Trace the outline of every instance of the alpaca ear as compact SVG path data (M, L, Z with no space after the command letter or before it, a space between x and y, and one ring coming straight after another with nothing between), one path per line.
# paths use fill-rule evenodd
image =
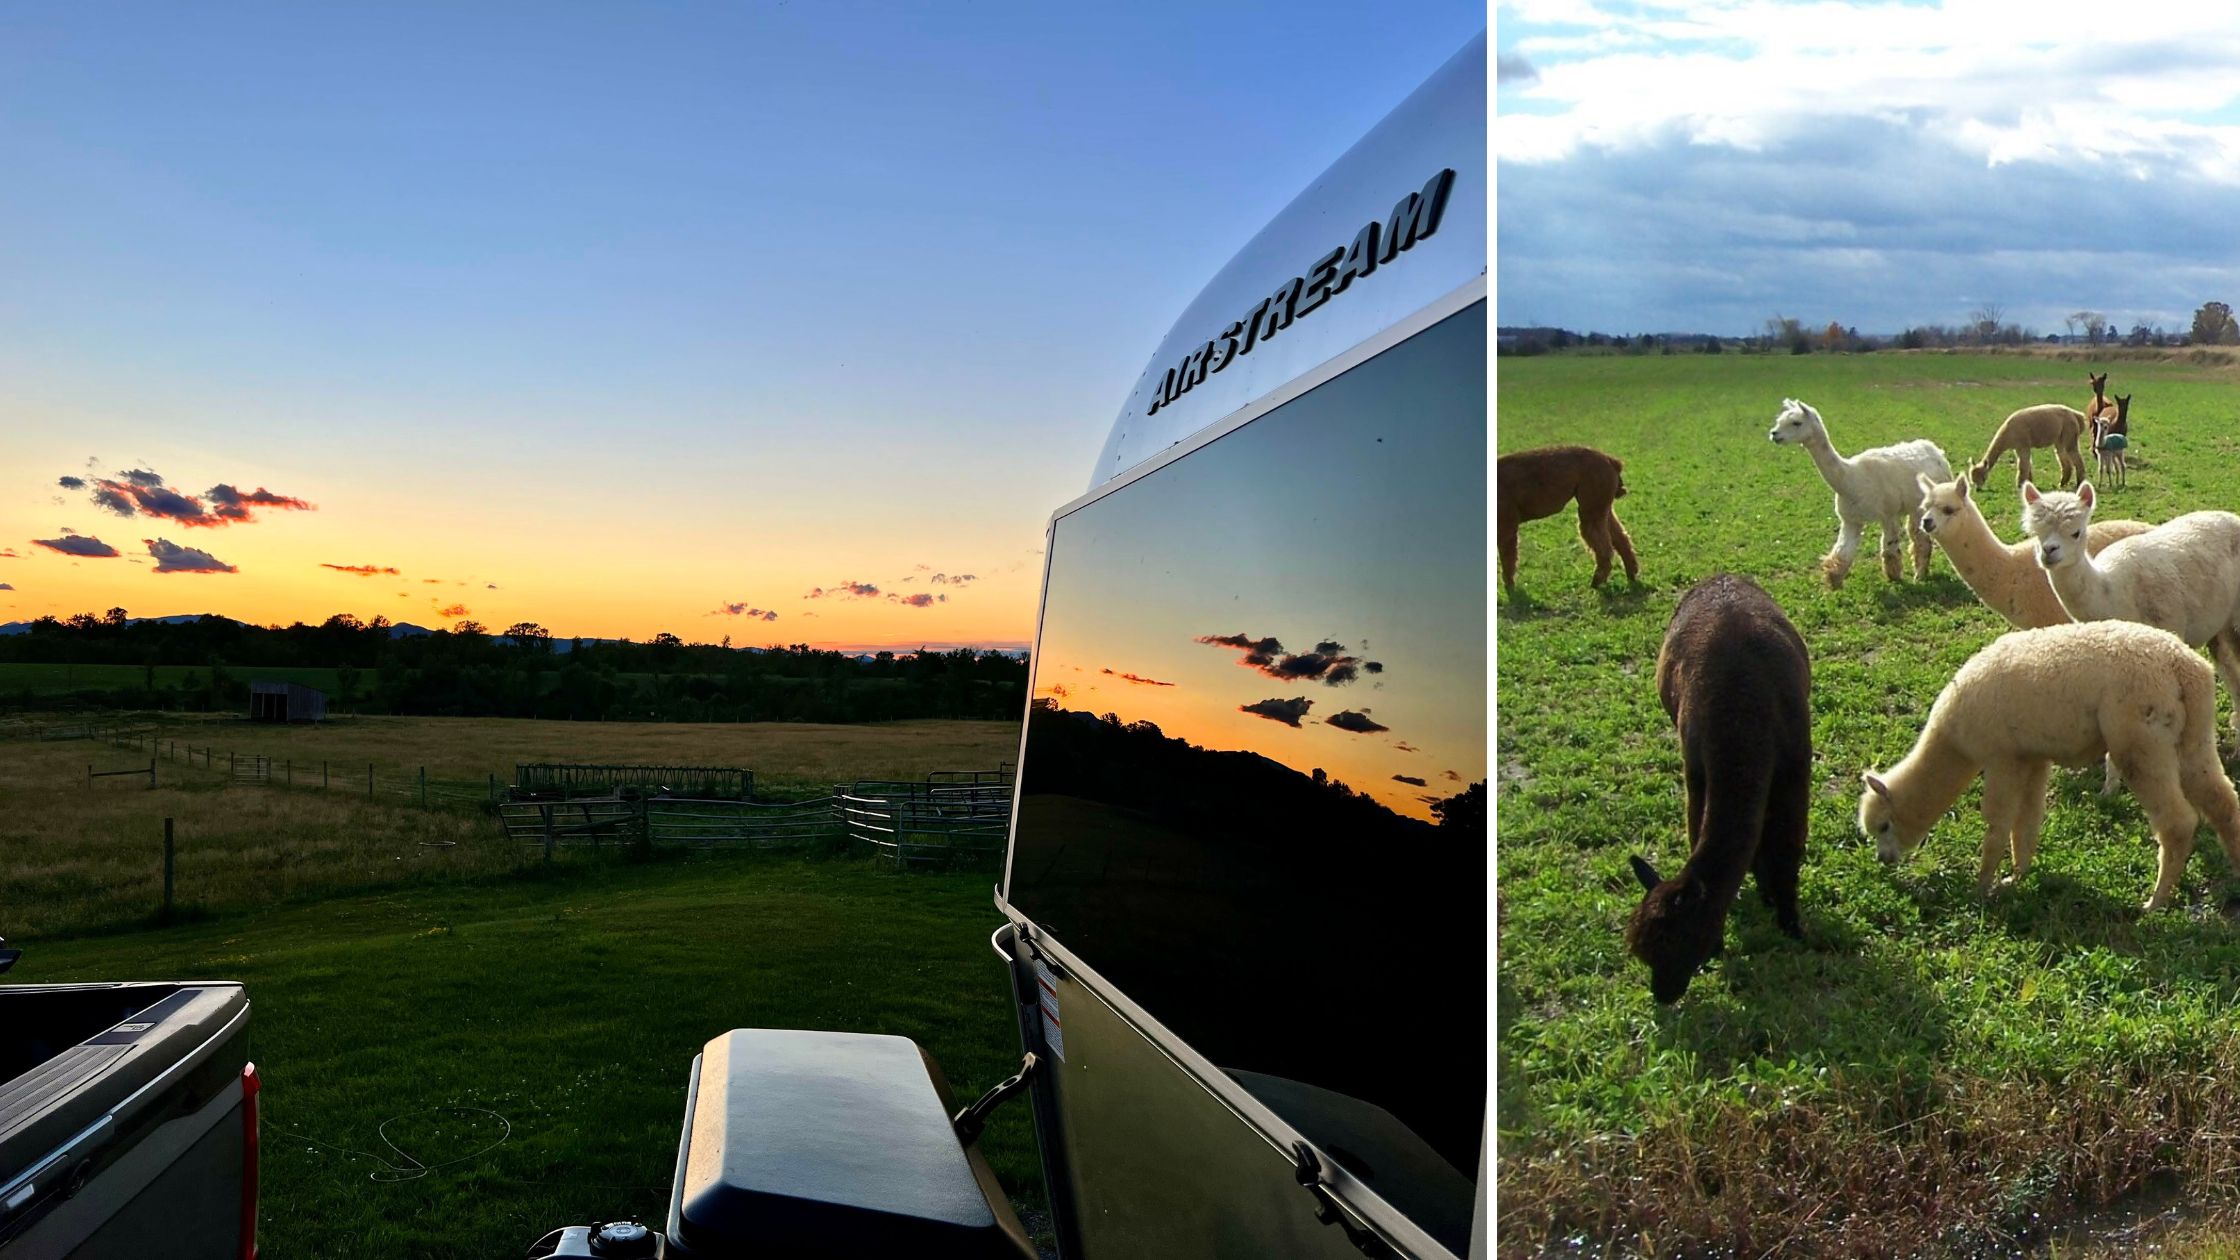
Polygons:
M2088 481L2081 484L2077 492L2077 497L2081 505L2089 511L2093 508L2095 501L2095 491Z
M1894 802L1885 781L1871 771L1862 772L1862 779L1866 787L1894 808Z
M1938 483L1925 473L1917 473L1917 486L1925 496L1934 491Z
M2021 498L2026 505L2038 502L2041 496L2039 492L2032 482L2026 480L2021 487Z
M1662 882L1655 869L1648 861L1637 855L1632 855L1630 859L1631 868L1635 876L1645 890L1653 890Z
M1967 499L1970 495L1970 487L1967 477L1956 478L1955 484L1959 495L1962 499Z

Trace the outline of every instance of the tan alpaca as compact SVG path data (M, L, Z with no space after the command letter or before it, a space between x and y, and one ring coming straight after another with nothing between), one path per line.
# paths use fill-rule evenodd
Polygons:
M1970 658L1937 697L1918 740L1903 760L1886 771L1865 773L1858 823L1883 862L1893 864L1914 849L1980 772L1985 829L1977 880L1979 896L1991 893L2003 849L2012 855L2012 883L2029 871L2046 814L2048 777L2053 763L2082 766L2108 756L2145 810L2160 848L2156 883L2143 908L2149 912L2168 904L2205 816L2235 868L2240 868L2240 801L2219 762L2215 745L2215 692L2211 667L2184 642L2165 631L2131 622L2097 621L2009 632Z
M1963 477L1942 484L1924 475L1917 480L1922 493L1920 528L1946 552L1959 576L1985 605L2022 630L2058 624L2074 620L2061 603L2044 569L2038 564L2034 540L2005 544L1993 533ZM2151 524L2130 519L2090 523L2087 540L2088 551L2095 554L2112 541L2149 531Z
M1975 488L1982 488L1992 468L2009 449L2016 453L2018 462L2017 485L2034 481L2031 452L2034 447L2053 447L2060 465L2062 486L2082 481L2086 475L2078 444L2086 429L2085 414L2065 405L2046 403L2012 412L2000 426L1983 456L1968 472Z

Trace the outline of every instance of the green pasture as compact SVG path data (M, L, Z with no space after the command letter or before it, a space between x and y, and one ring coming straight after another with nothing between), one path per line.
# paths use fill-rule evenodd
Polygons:
M2099 800L2097 773L2061 773L2037 866L2021 884L1984 902L1972 890L1981 823L1973 790L1905 866L1884 869L1854 828L1859 772L1900 758L1951 672L2006 628L1937 558L1928 582L1883 580L1873 530L1845 589L1826 590L1817 563L1836 533L1831 494L1802 450L1770 445L1765 434L1784 396L1814 404L1842 453L1915 437L1935 439L1959 470L2012 409L2049 400L2085 406L2087 368L2111 371L2110 392L2133 394L2130 488L2108 493L2101 516L2161 520L2192 509L2240 509L2240 373L2223 363L1999 355L1727 356L1502 358L1497 366L1499 451L1584 442L1622 458L1629 494L1617 506L1642 558L1642 582L1589 590L1590 562L1570 513L1524 526L1517 595L1497 597L1499 1240L1504 1254L1957 1255L2094 1251L2176 1206L2192 1224L2229 1220L2240 1198L2240 926L2231 915L2240 886L2206 829L2173 909L2141 917L2155 854L2143 816L2128 796ZM1639 851L1670 873L1686 859L1678 748L1653 686L1655 653L1680 594L1720 570L1751 575L1782 604L1812 650L1817 794L1801 892L1807 941L1787 940L1748 884L1729 921L1727 952L1675 1008L1656 1008L1620 934L1640 894L1625 859ZM2019 537L2011 455L1982 496L1994 530Z
M1018 1042L1004 970L987 943L997 925L986 872L892 874L861 861L698 853L637 865L578 857L552 870L327 900L124 935L33 942L9 982L226 977L246 982L253 1004L250 1050L265 1080L260 1252L271 1257L351 1258L516 1256L550 1227L625 1216L664 1217L691 1058L708 1038L734 1026L800 1027L909 1035L933 1052L956 1092L969 1098L1017 1069ZM982 1140L996 1171L1022 1206L1040 1205L1039 1169L1024 1105L1001 1109Z

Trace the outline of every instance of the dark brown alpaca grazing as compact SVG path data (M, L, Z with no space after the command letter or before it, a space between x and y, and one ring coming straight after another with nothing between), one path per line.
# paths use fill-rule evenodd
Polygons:
M1784 933L1802 939L1797 893L1812 787L1810 664L1803 640L1771 597L1748 578L1719 574L1696 585L1681 600L1662 643L1656 673L1660 697L1677 730L1683 752L1686 817L1692 856L1674 878L1662 879L1647 860L1634 855L1631 867L1646 891L1625 932L1629 950L1650 967L1652 995L1659 1003L1677 1002L1700 967L1722 952L1726 917L1749 873Z
M1639 564L1630 539L1614 511L1613 502L1626 494L1620 461L1600 451L1582 446L1558 446L1500 456L1497 462L1496 513L1504 589L1514 590L1519 524L1552 516L1575 498L1578 504L1579 532L1597 559L1591 585L1601 587L1610 575L1613 551L1622 562L1629 580L1638 580Z

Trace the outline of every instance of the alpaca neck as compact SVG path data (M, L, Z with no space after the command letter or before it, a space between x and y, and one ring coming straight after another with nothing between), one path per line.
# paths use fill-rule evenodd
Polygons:
M1836 452L1824 430L1806 439L1805 445L1823 479L1840 494L1848 493L1853 477L1854 465Z
M1971 499L1964 509L1947 518L1940 519L1933 536L1938 546L1946 551L1964 580L1969 580L1972 571L1976 577L1988 577L1993 566L2007 562L2012 557L2008 547L1995 536L1981 513Z
M1903 830L1926 835L1939 817L1952 807L1975 779L1981 768L1932 731L1927 731L1903 760L1880 775L1896 801L1904 803L1893 808Z
M2108 571L2096 562L2088 547L2081 546L2072 562L2048 573L2049 579L2065 608L2078 620L2088 619L2079 615L2080 609L2094 614L2094 619L2104 618L2112 594Z

